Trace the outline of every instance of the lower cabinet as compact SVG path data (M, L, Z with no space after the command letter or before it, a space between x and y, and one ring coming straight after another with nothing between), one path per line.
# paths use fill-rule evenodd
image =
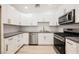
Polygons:
M54 37L53 33L38 33L38 44L41 45L52 45L53 43L53 35Z
M23 44L28 44L29 35L28 37L28 35L30 34L26 33L21 33L23 34L19 34L8 38L5 38L5 54L12 54L16 52Z
M9 54L9 53L14 53L14 48L15 48L15 45L16 44L14 39L15 37L10 37L5 39L5 53L8 53ZM15 43L15 44L14 43Z
M66 39L66 54L79 54L79 43L77 43L69 39Z
M29 35L30 34L26 33L21 34L23 35L23 44L27 44L28 46L29 42Z

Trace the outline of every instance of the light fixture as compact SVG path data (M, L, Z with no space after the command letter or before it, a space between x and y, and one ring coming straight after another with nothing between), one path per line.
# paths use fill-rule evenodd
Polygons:
M28 9L28 7L26 6L23 8Z

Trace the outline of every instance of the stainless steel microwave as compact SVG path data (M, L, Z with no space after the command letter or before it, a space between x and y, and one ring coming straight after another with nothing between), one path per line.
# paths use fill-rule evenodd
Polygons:
M66 24L75 23L75 9L74 9L69 12L60 17L59 18L59 24L61 25Z

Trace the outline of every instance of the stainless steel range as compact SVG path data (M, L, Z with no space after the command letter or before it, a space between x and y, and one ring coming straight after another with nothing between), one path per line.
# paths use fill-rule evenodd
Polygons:
M63 33L59 32L58 33L54 33L54 44L55 48L60 52L58 53L65 54L65 40L66 42L65 38L68 37L79 37L79 32L76 32L75 29L65 29ZM73 31L74 31L74 32L73 33Z

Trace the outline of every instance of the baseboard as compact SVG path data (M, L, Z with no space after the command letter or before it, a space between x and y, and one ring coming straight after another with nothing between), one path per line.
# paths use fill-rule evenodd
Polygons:
M26 45L24 44L13 54L15 54L24 46Z

